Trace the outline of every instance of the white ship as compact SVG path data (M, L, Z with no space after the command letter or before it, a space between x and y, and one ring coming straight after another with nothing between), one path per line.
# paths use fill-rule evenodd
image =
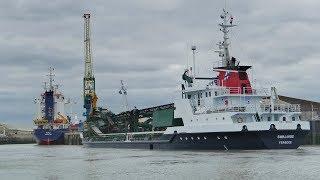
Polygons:
M88 125L92 132L90 136L85 137L84 144L90 147L136 148L157 149L207 149L211 150L220 149L294 149L299 147L303 142L305 137L310 129L309 121L301 121L300 113L300 106L296 104L290 104L280 100L274 87L258 89L253 88L248 77L247 70L252 66L241 66L237 60L230 55L228 37L228 29L234 27L233 18L225 9L220 17L222 21L219 25L223 34L223 41L218 43L219 50L217 51L221 60L219 66L213 68L212 76L216 73L217 77L198 77L192 72L192 68L185 70L182 78L181 87L181 98L173 103L172 123L166 127L157 128L152 127L152 131L137 132L128 128L129 130L125 132L111 133L103 133L95 126L89 122ZM161 123L162 119L152 119ZM151 122L153 126L157 126L157 122ZM159 110L158 115L163 110Z

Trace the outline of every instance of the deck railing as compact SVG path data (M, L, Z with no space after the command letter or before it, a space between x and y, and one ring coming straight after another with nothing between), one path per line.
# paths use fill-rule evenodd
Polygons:
M212 108L204 112L204 113L208 114L212 113L227 112L256 112L257 110L258 109L250 107L242 106L233 106L231 107L227 106L225 107L220 107ZM287 112L285 113L292 112L301 112L300 105L298 104L293 104L291 105L275 105L274 107L274 111L272 112ZM260 111L258 110L259 112L271 112L271 106L269 105L260 105Z
M136 132L118 133L111 133L107 134L99 133L98 136L92 137L93 140L98 141L139 141L154 140L158 140L164 132L165 131L150 131L148 132Z
M300 106L299 104L278 104L274 105L274 107L273 112L299 112L301 111ZM271 112L271 105L261 105L260 108L261 106L261 111L264 112Z
M217 108L213 108L205 112L208 113L206 114L221 112L244 112L246 111L246 107L242 106L243 107L227 107Z
M213 89L217 91L217 95L230 95L239 94L256 95L265 95L267 96L269 94L268 89L264 88L259 89L255 89L251 87L242 87L244 88L238 87L218 87L220 88L215 88Z

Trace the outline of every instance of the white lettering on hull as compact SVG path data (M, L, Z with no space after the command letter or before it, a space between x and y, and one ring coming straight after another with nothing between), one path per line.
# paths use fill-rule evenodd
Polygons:
M294 135L278 135L277 138L280 139L293 139L294 137Z
M45 135L47 136L51 136L52 135L51 132L46 132Z
M292 141L279 141L279 144L283 145L286 144L292 144Z

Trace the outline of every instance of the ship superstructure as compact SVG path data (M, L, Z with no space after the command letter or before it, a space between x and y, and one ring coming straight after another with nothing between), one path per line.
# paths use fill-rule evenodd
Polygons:
M44 83L44 91L38 99L37 97L34 101L37 107L36 116L33 123L37 126L34 129L34 135L36 139L38 144L63 144L64 140L64 133L69 131L70 119L65 112L65 104L68 103L63 94L59 90L57 85L53 84L54 80L53 68L49 68L49 72L48 76L50 81Z
M287 149L298 148L301 144L305 136L310 130L309 122L300 120L300 106L279 100L275 87L255 89L250 82L247 71L252 66L241 66L239 61L229 52L228 29L235 26L233 23L233 17L224 9L220 16L223 21L219 25L223 34L223 40L218 43L218 50L216 51L221 59L218 66L213 68L212 77L201 77L192 72L192 68L186 69L182 76L180 98L172 104L147 109L128 111L115 116L113 122L116 124L124 125L116 131L101 132L97 126L99 123L89 123L89 130L93 131L84 140L84 144L93 147L145 148L150 149L267 149ZM141 121L142 114L152 114L151 120ZM146 121L148 126L141 126ZM123 116L125 120L121 123ZM196 50L193 46L191 50Z

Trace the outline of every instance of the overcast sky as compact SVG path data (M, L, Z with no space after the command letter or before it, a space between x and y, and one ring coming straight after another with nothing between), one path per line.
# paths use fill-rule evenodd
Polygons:
M83 21L82 14L86 12L91 13L93 62L99 105L106 107L117 113L122 110L123 101L118 92L121 79L125 81L128 88L128 97L130 106L144 107L170 103L179 86L179 81L184 68L191 64L191 55L190 46L194 44L198 46L197 59L197 65L201 74L210 76L210 68L219 59L213 51L217 42L221 40L222 35L217 25L220 20L219 16L224 5L224 0L203 0L199 1L183 0L116 0L75 1L12 0L0 2L0 20L1 24L0 45L1 63L0 70L1 74L0 83L0 122L4 122L16 127L31 127L35 112L34 98L39 96L43 90L42 86L50 66L55 68L56 80L66 96L75 100L77 104L73 106L73 110L82 118L82 81L84 68L83 61ZM320 101L319 91L320 87L319 73L320 61L320 18L319 14L320 0L270 0L266 1L258 0L248 0L242 1L228 0L228 10L235 18L234 23L239 25L230 32L231 48L231 55L236 57L245 65L253 65L253 69L249 72L258 85L269 86L273 85L277 87L279 94L316 101Z

